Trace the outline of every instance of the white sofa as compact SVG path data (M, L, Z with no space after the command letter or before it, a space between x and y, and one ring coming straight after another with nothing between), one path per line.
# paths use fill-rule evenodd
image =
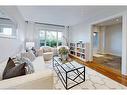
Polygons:
M43 56L38 56L40 57L36 57L36 58L33 62L32 61L35 72L31 74L26 75L12 78L8 79L2 80L2 74L6 65L7 61L4 62L0 64L0 80L1 78L0 85L0 89L53 89L53 75L52 70L48 69L44 61L44 60Z

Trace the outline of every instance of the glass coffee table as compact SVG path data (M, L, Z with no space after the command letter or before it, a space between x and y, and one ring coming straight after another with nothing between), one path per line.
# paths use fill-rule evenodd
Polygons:
M69 89L85 81L85 66L84 66L80 64L75 61L72 61L64 63L60 60L60 57L56 56L54 56L53 59L53 65L54 69L56 72L63 85L66 89Z

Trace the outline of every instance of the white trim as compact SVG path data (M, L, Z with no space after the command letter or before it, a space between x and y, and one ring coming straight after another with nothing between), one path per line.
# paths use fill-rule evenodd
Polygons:
M122 61L121 72L123 75L127 75L127 14L125 14L123 15L122 24Z
M4 35L0 34L0 38L7 38L12 39L16 39L16 36L12 36Z

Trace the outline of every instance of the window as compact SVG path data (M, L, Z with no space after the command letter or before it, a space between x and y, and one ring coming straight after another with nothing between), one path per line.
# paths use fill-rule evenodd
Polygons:
M93 47L96 48L98 47L98 32L94 32L93 35Z
M3 34L11 36L12 34L12 28L3 28Z
M40 33L40 46L47 46L56 47L62 45L62 32L54 31L45 30L41 30Z
M10 36L12 35L12 28L2 28L1 27L0 32L1 35Z
M16 36L16 30L13 29L15 28L10 27L6 27L0 26L0 37L10 37L15 38Z
M7 18L0 18L0 37L7 37L12 38L16 38L16 36L17 24L9 19Z
M47 31L46 34L46 46L57 47L57 32L55 31Z

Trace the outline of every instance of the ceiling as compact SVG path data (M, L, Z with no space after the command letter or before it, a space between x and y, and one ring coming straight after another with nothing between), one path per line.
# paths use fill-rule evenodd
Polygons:
M126 11L127 10L127 6L18 6L18 8L22 15L26 21L32 21L36 22L52 24L63 25L74 25L84 21L89 20L89 19L94 18L98 16L102 16L106 15L106 16L118 13L124 11Z
M122 17L119 17L111 19L98 23L94 25L96 26L109 26L122 23Z
M0 18L5 18L9 19L10 18L1 8L0 10Z

